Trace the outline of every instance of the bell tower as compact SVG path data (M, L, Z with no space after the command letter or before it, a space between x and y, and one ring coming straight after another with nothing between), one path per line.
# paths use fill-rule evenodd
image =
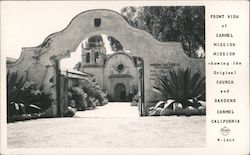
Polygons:
M87 66L92 65L90 66L97 65L104 65L104 61L106 53L106 51L103 40L101 35L97 35L89 38L86 42L81 44L82 60L82 64L83 66Z

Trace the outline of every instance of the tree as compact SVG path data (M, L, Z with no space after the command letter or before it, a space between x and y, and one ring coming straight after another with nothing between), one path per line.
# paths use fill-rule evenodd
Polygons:
M120 42L113 37L112 36L108 36L108 40L110 41L110 45L113 51L115 51L115 52L123 50L123 47Z
M201 6L168 6L164 7L160 6L145 6L143 7L126 7L121 10L121 13L126 20L131 25L135 27L146 31L153 35L157 40L164 42L172 41L181 42L185 51L188 56L193 57L197 57L196 51L201 47L205 50L205 8Z

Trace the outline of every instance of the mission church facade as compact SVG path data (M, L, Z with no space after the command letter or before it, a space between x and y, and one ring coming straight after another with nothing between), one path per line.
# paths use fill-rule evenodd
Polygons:
M112 54L108 54L104 45L104 42L101 35L97 35L99 36L94 36L89 38L86 42L81 44L81 54L82 58L81 65L79 71L90 74L95 78L97 82L103 90L107 92L110 101L131 101L132 97L137 93L138 89L138 78L137 59L133 57L129 52L126 52L121 48L113 53ZM114 44L114 46L118 44Z

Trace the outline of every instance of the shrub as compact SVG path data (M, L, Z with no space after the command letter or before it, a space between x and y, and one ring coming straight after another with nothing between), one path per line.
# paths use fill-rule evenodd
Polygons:
M169 76L167 75L161 76L156 86L153 87L153 90L160 94L161 94L165 101L169 100L170 99L175 101L170 105L173 106L173 104L177 102L182 104L183 108L187 108L185 107L190 106L197 108L202 105L198 102L194 101L201 100L205 100L205 77L202 77L200 72L195 72L192 76L191 72L191 68L186 68L188 69L178 69L178 71L172 70L169 71Z
M72 98L70 99L75 101L75 108L78 110L85 110L87 108L87 104L84 98L84 96L85 92L83 91L81 87L73 87L69 89L69 94L70 94L69 98Z
M18 78L18 74L17 72L13 72L13 73L8 72L7 75L7 121L16 115L23 115L28 114L39 113L46 109L50 107L51 103L51 101L49 97L49 95L45 95L38 87L37 84L31 81L24 80L24 76Z
M89 97L92 97L99 100L100 105L108 104L107 103L107 94L102 91L100 87L95 81L94 79L90 80L89 79L85 79L81 81L81 87L83 90L83 91L87 93Z
M76 110L70 106L68 106L67 109L67 111L64 115L64 117L71 117L75 116L76 112Z
M94 108L97 106L101 106L108 103L107 96L107 94L102 91L100 87L96 82L94 78L90 79L88 78L86 78L81 80L78 86L72 87L69 89L68 96L69 101L72 106L74 102L76 106L75 107L79 110L93 109Z

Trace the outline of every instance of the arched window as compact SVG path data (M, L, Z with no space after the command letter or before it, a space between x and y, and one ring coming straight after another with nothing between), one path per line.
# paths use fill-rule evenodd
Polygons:
M99 62L99 53L97 51L95 54L95 62Z
M87 53L86 56L86 63L90 63L90 53Z

